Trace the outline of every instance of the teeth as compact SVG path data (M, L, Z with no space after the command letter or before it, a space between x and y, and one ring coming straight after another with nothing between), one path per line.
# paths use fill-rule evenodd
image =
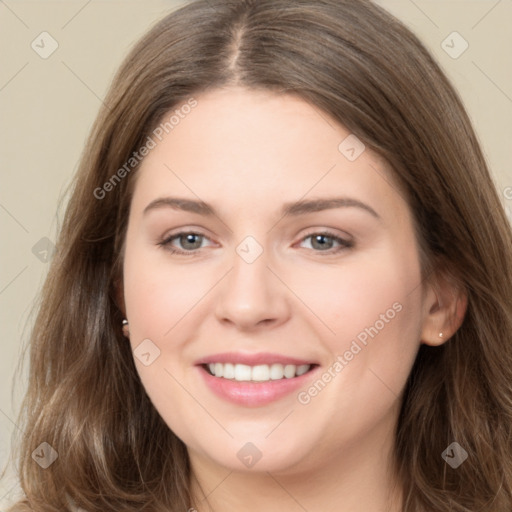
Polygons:
M266 381L270 380L270 369L268 365L257 365L259 366L254 366L252 369L252 380L257 381Z
M234 379L235 377L235 366L230 363L226 363L228 364L224 364L223 372L222 376L227 379ZM217 373L214 374L217 375Z
M249 381L262 382L272 380L279 380L285 378L289 379L294 377L303 375L310 370L311 365L307 364L298 366L289 364L289 365L278 364L249 366L249 365L225 363L212 363L207 366L213 376L239 381Z
M297 367L296 374L298 376L305 374L310 368L310 365L305 364L307 365L302 365Z
M234 379L238 381L244 381L251 380L251 376L252 370L250 366L238 364L234 366L235 372ZM219 364L220 363L216 363L216 370L217 368L217 364ZM215 375L217 376L217 372Z
M295 375L296 370L296 366L294 365L286 365L284 368L284 376L287 378L293 378Z
M282 365L280 364L273 364L270 368L270 379L275 380L282 379L284 375L284 369Z

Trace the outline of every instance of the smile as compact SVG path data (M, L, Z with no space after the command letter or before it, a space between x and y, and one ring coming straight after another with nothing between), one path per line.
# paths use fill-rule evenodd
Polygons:
M207 389L219 398L238 406L251 407L259 407L271 404L287 397L292 396L302 388L308 385L321 368L318 364L303 364L299 365L278 363L250 365L238 363L210 363L196 365L200 377Z
M290 364L283 365L278 363L270 365L264 364L252 366L243 364L221 363L212 363L203 366L214 377L237 381L260 382L264 382L274 380L289 379L301 376L309 371L313 365L309 364L298 365Z

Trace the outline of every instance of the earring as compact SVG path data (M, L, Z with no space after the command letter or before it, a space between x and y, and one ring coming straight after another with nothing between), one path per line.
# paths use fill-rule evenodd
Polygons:
M127 319L123 319L122 324L122 331L124 336L128 338L129 336L129 332L128 323Z
M441 331L439 334L440 339L441 338L443 338L443 334Z

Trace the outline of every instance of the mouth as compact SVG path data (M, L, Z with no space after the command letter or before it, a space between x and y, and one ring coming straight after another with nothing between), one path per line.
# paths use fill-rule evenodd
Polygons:
M216 363L202 364L201 367L210 375L214 377L239 382L266 382L284 380L297 378L311 371L318 365L314 364L303 364L301 365L276 363L271 365L267 364L254 365L254 366L244 364L222 363L218 362Z
M251 407L261 407L291 396L301 388L310 384L320 367L317 363L275 354L259 354L225 353L205 358L196 362L196 367L206 387L205 389L224 401L238 406Z

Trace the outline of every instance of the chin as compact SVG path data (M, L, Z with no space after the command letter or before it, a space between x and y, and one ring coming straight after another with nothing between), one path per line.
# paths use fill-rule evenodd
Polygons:
M287 442L283 445L283 436L278 437L274 440L265 439L264 436L254 437L252 442L248 436L243 442L239 437L225 442L212 439L212 445L190 449L191 444L185 443L189 449L189 453L193 452L201 458L209 459L212 464L225 467L228 471L247 473L261 473L266 472L287 474L306 470L305 465L311 464L311 460L307 463L309 453L314 452L315 445L311 445L311 451L306 447L303 439L286 436ZM216 451L211 450L213 443L216 447Z

